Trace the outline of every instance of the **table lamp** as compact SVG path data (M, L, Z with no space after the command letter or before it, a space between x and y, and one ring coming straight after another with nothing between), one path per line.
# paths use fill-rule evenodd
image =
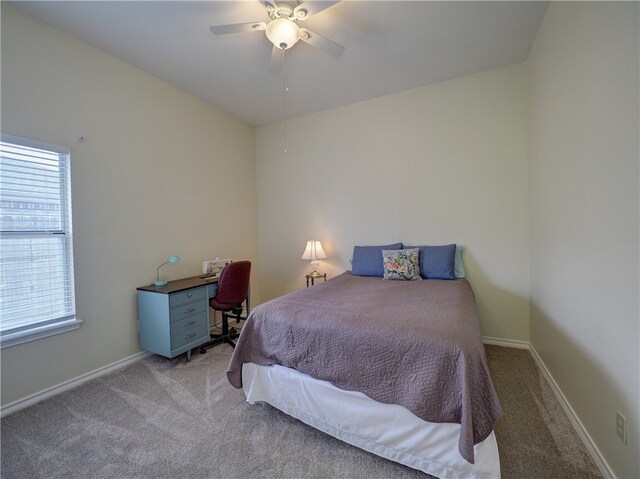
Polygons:
M307 242L306 248L301 258L307 260L311 260L311 266L313 269L311 275L315 276L319 275L317 268L319 264L319 259L323 259L327 258L320 241L316 240L311 240Z
M171 256L167 261L159 265L157 269L157 275L156 280L154 283L155 286L164 286L168 284L168 282L163 280L159 280L159 271L161 267L169 263L175 263L179 261L181 257L175 256Z

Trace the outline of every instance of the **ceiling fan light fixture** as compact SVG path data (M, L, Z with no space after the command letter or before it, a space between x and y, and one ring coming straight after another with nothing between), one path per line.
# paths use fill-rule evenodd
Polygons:
M290 48L297 43L300 38L300 30L297 24L286 18L280 18L270 21L266 28L266 34L268 38L275 46L284 50Z

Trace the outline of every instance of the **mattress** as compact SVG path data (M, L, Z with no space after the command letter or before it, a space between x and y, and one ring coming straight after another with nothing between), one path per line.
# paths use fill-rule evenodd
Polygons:
M440 478L463 478L480 479L500 477L500 466L496 438L493 432L485 439L474 446L474 464L465 461L458 452L458 439L460 432L460 424L448 423L431 423L418 418L402 406L376 402L359 392L340 389L325 381L317 379L293 369L278 365L262 366L247 362L242 369L243 390L249 403L265 402L287 414L319 430L352 445L382 457Z

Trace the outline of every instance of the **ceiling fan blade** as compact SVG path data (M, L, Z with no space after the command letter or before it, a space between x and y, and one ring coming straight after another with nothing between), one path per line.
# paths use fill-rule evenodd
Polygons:
M303 20L324 10L341 1L339 0L308 0L294 8L294 13L295 17L300 20Z
M266 29L266 23L262 22L251 22L249 23L232 24L224 25L212 26L208 29L215 35L220 35L236 33L258 31L262 31Z
M300 39L305 42L332 56L337 57L341 55L345 49L344 47L320 35L301 27L300 32Z
M266 8L268 12L275 12L278 8L275 2L268 0L259 0L262 5Z
M269 66L269 70L273 73L279 72L282 70L284 62L284 50L279 48L274 45L272 49L272 52Z

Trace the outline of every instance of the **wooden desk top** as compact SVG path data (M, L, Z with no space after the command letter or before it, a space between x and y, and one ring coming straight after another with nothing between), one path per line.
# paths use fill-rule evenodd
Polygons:
M142 291L154 292L164 294L169 294L185 290L218 282L219 277L214 277L204 278L200 275L192 277L169 281L167 285L158 287L152 284L146 286L138 287L137 290Z

